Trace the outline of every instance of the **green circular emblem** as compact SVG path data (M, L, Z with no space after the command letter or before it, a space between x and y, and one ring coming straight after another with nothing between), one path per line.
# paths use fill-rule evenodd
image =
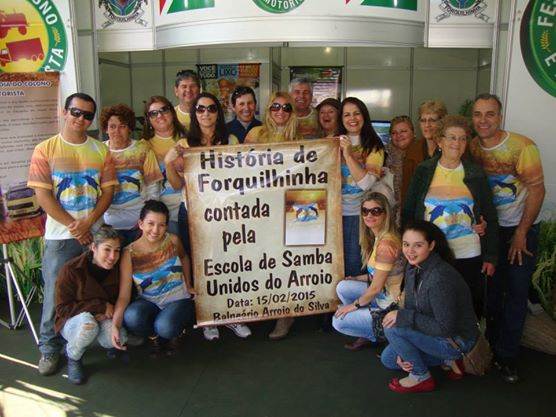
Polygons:
M296 8L302 4L306 0L253 0L256 5L263 10L272 13L286 13Z
M475 5L476 2L477 4L477 0L449 0L450 5L455 8L458 9L468 9Z
M0 11L0 72L26 72L49 71L60 71L64 69L67 58L68 50L67 37L63 21L58 11L54 0L14 0L10 7Z
M530 0L523 15L520 30L520 42L522 55L529 73L539 86L552 96L556 97L556 25L555 8L552 1L542 0Z

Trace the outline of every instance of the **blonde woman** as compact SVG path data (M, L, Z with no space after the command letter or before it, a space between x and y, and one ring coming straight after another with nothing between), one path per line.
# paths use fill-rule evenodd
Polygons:
M294 111L293 101L290 95L286 92L279 91L272 94L267 105L263 126L255 127L249 131L245 139L245 143L268 143L283 142L301 140L302 138L297 131L297 117Z
M358 338L354 342L344 345L348 350L358 350L377 340L380 323L373 323L371 312L388 309L399 297L402 278L402 269L400 264L401 246L401 240L396 228L395 217L386 197L382 193L368 192L363 197L361 205L360 237L361 255L362 262L367 264L367 273L355 276L348 276L338 284L336 291L342 303L335 314L332 324L337 331Z

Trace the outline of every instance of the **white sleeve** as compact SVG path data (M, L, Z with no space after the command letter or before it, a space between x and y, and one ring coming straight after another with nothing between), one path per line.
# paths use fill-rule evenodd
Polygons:
M364 191L366 191L370 189L377 180L377 177L367 172L363 178L356 182L359 187L360 188Z
M149 199L158 200L160 199L160 185L161 181L155 181L157 182L152 183L147 186L146 187L145 191L146 195L146 200L151 200Z

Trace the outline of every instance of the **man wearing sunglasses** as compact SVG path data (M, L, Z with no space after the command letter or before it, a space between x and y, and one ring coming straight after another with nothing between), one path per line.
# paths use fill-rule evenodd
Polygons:
M262 125L261 121L255 118L256 102L255 94L252 88L243 86L236 87L231 96L231 101L232 107L236 116L233 120L227 123L227 126L229 133L237 137L240 143L243 143L248 132L254 127Z
M305 139L310 139L317 138L319 129L318 122L318 115L316 110L311 105L313 97L313 89L312 82L307 78L295 78L290 83L289 90L294 101L294 105L298 123L297 132Z
M37 145L32 155L29 171L28 186L34 189L39 204L47 214L44 252L42 260L42 275L44 282L44 297L40 328L39 348L41 353L38 369L41 375L50 375L56 371L60 352L63 346L61 338L54 332L55 294L56 280L60 269L65 262L81 254L92 241L91 231L98 227L104 213L111 203L114 190L117 180L113 163L107 146L86 134L87 130L93 121L96 110L96 102L89 96L82 93L74 93L66 99L63 112L64 124L61 132Z
M196 72L189 70L182 70L177 73L175 83L174 92L180 103L175 108L178 120L186 129L189 129L191 121L190 116L191 105L196 99L200 92L200 80Z

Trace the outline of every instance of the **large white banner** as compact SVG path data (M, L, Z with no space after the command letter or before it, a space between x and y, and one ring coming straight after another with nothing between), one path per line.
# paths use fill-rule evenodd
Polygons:
M547 214L556 212L556 156L554 118L556 111L556 46L556 6L553 0L517 0L511 23L511 52L508 57L509 75L504 103L505 111L505 129L527 135L536 142L541 151L547 194L544 207Z

